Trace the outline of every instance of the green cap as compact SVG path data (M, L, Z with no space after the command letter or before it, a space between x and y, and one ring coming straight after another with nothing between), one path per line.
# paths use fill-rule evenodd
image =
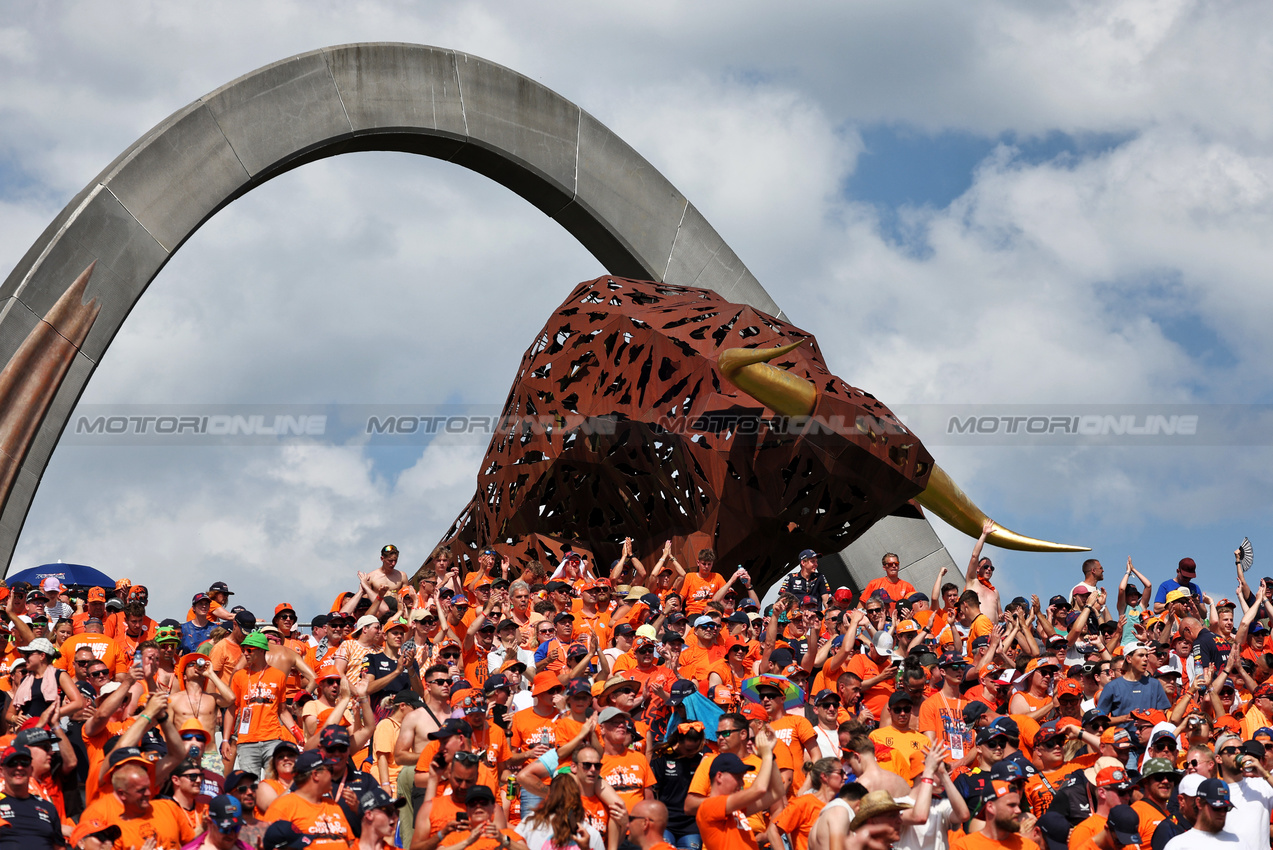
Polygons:
M241 646L245 648L253 648L268 649L268 641L264 634L259 631L254 631L244 637L242 641Z
M1153 758L1145 761L1141 768L1141 782L1155 775L1165 774L1172 774L1178 777L1183 776L1182 772L1178 770L1171 760L1164 758Z

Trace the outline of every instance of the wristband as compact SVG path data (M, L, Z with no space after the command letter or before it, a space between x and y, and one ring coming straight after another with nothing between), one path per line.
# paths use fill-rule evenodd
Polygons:
M924 784L933 785L935 784L935 779L932 777L921 777L920 782Z
M153 718L143 712L138 715L143 718L148 722L152 722Z

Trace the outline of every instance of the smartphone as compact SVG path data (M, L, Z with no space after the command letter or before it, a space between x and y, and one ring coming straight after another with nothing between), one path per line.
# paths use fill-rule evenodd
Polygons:
M458 823L466 824L467 826L468 820L468 813L465 811L457 811L455 816Z
M417 647L415 641L408 639L402 646L400 652L405 655L413 656Z

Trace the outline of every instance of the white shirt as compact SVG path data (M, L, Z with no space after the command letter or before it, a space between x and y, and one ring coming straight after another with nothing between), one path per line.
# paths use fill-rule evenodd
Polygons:
M1271 850L1269 833L1270 815L1273 810L1273 787L1263 778L1249 777L1237 782L1228 783L1231 801L1235 806L1227 815L1224 831L1232 833L1240 839L1245 847L1255 850Z
M933 798L930 804L928 819L925 824L905 826L901 831L900 839L894 844L895 850L948 850L947 834L952 825L953 815L953 806L947 798Z
M839 744L839 739L838 732L826 730L819 726L815 726L816 739L818 744L821 756L825 758L836 758L838 759L842 757L842 749Z
M538 824L531 828L530 821L522 821L514 830L522 836L530 850L540 850L551 841L552 835L551 827ZM598 831L589 825L583 824L582 826L589 836L588 850L605 850L605 845Z
M1168 841L1163 850L1214 850L1219 847L1228 850L1235 848L1252 846L1246 844L1236 835L1226 829L1214 834L1207 833L1196 828L1188 831ZM1228 817L1232 817L1232 810Z

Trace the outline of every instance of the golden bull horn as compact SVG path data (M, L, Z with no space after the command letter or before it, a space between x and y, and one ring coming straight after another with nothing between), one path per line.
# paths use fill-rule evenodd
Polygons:
M717 362L720 373L732 384L781 416L811 416L816 404L817 394L815 384L767 362L802 345L802 340L783 346L765 349L730 348L719 353ZM944 470L934 464L930 474L927 487L915 500L953 527L974 538L979 537L984 523L988 518L963 492ZM1038 552L1073 552L1090 551L1089 547L1060 544L1024 536L996 524L986 541L1000 548Z
M732 384L780 415L791 416L807 416L812 414L816 403L816 388L811 382L767 362L775 357L788 353L802 344L803 340L783 346L766 349L730 348L719 353L717 363L720 373Z
M979 538L984 523L988 518L963 492L944 470L934 464L925 491L916 497L916 501L955 528L971 537ZM1089 552L1091 548L1050 542L1024 536L996 524L995 528L987 538L987 542L1001 548L1023 551L1040 552Z

